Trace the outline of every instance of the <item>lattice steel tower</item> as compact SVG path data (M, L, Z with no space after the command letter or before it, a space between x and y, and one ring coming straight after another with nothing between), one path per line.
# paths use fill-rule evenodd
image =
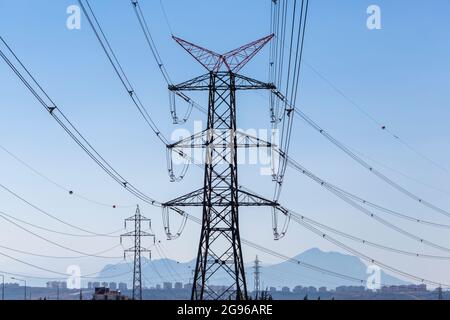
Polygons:
M257 300L260 298L261 288L261 281L260 277L261 273L261 264L260 266L261 261L257 258L259 257L257 255L254 262L254 268L253 266L254 272L254 288L255 300Z
M133 279L133 283L132 300L142 300L142 292L141 261L141 257L142 253L149 253L149 258L151 253L149 249L142 247L141 242L141 237L153 237L154 242L154 234L149 233L141 230L142 226L142 222L148 222L149 226L149 229L151 229L151 220L141 215L139 206L137 206L135 213L132 217L125 219L125 229L127 226L127 222L134 222L134 230L121 235L120 237L120 241L122 244L122 237L134 237L134 246L128 249L124 250L124 258L127 252L132 252L134 255Z
M187 148L204 148L205 156L204 187L162 205L167 210L182 211L179 207L202 206L202 227L191 296L193 300L214 299L248 299L247 290L240 238L238 207L243 206L278 206L273 201L267 200L238 187L237 148L271 147L270 143L265 142L241 132L236 131L236 91L241 90L274 90L274 85L255 80L237 73L272 39L273 35L270 35L224 54L219 54L176 37L172 37L179 44L206 69L208 73L177 85L168 86L170 91L208 91L209 96L207 122L207 128L203 131L169 146L172 152ZM219 288L213 284L226 284L225 288Z

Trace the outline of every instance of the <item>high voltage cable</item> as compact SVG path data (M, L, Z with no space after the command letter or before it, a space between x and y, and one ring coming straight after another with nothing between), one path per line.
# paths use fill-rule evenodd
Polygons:
M16 249L7 246L1 245L0 244L0 248L12 251L18 253L26 255L34 256L43 258L56 259L74 259L89 258L89 256L82 255L78 256L66 256L46 255L33 252ZM121 246L120 244L112 247L103 251L98 253L98 254L102 254L113 250ZM98 258L113 259L117 259L121 258L121 256L113 257L101 256L103 257L96 257Z
M148 24L144 14L142 10L138 0L131 0L131 3L136 16L140 26L143 32L146 42L159 69L165 81L168 86L173 85L173 84L165 66L155 42L154 41ZM184 123L188 120L191 113L193 107L206 114L208 114L206 110L196 102L184 93L179 91L175 92L171 92L171 94L177 95L189 104L189 106L181 122L178 121L176 110L176 106L175 97L171 98L170 105L171 103L171 114L175 124Z
M422 258L433 259L437 259L441 260L450 259L450 256L440 256L427 254L423 254L415 252L411 252L383 245L363 239L328 226L324 224L318 222L312 219L288 209L281 207L279 210L289 217L289 219L295 219L305 221L309 223L328 230L334 233L354 241L360 242L360 243L388 251L394 252L400 254ZM448 248L422 238L416 236L392 224L381 218L379 218L373 214L369 215L380 222L388 224L388 226L401 233L415 240L432 247L443 251L450 252L450 248ZM256 193L246 188L242 187L255 195Z
M112 269L118 266L123 260L113 265L111 265L101 269L102 270L90 273L83 275L79 276L82 278L89 279L114 278L125 275L131 273L129 272L123 273L110 276L106 277L102 276L93 277L93 275ZM14 273L6 271L0 270L0 273L15 276L17 276L28 279L32 279L55 280L66 280L69 274L64 274L64 277L46 277ZM25 264L30 266L41 270L43 269L47 269L47 272L58 274L63 274L63 273L45 268L39 266L34 264L28 263L19 259L13 259L20 263Z
M8 214L4 213L3 214L9 218L19 222L33 227L39 229L49 232L66 236L77 237L81 238L86 237L99 237L96 235L88 235L74 234L51 229L46 227L31 223ZM123 230L123 228L122 228L118 230L113 233L119 232ZM120 236L107 236L110 237L118 238Z
M44 241L66 250L77 253L84 256L94 257L101 258L105 258L104 256L100 256L101 253L94 253L92 254L83 252L60 244L56 242L38 234L26 228L6 217L6 216L3 211L0 211L0 218L14 225L18 228ZM104 250L100 251L102 252L106 250ZM108 249L107 249L108 252L110 250Z
M297 0L295 0L293 4L290 38L288 61L286 85L286 89L284 93L285 97L290 97L290 101L296 101L298 92L298 87L301 69L307 20L308 20L308 12L309 0L302 0L301 2L300 15L297 14ZM281 149L288 155L289 152L293 123L292 107L284 100L284 111L282 119ZM277 201L280 196L286 170L286 161L281 159L275 178L276 182L273 200ZM294 30L297 25L296 37L294 37ZM273 128L276 128L277 120L273 124ZM293 71L291 71L291 64L294 63ZM298 22L296 24L297 16L299 16ZM284 23L286 23L286 19L283 17ZM295 53L293 57L294 47L295 45ZM271 104L273 101L273 96L271 99Z
M423 159L430 163L437 168L449 174L450 174L450 170L447 168L441 165L419 150L411 145L411 144L397 134L391 129L379 120L375 118L372 114L363 107L357 103L340 89L309 63L306 61L304 61L305 65L310 69L321 79L336 92L340 95L359 111L368 119L375 124L379 128L383 131L388 133L392 138Z
M292 219L297 222L304 221L310 224L314 225L319 228L327 230L330 232L358 243L370 246L386 251L394 252L395 253L414 257L430 259L445 260L450 260L450 256L440 256L420 253L412 252L387 246L381 244L366 240L328 226L322 223L313 220L303 215L294 212L288 209L289 214L290 214Z
M12 56L24 71L26 75L22 74L6 55L3 50L0 49L0 55L17 76L38 101L66 132L86 153L90 158L114 180L132 194L143 201L151 205L160 206L160 204L135 187L120 175L96 150L72 123L68 119L60 109L53 101L15 54L2 37L0 37L1 43L3 43ZM25 77L27 75L41 93L40 95Z
M409 238L426 245L446 252L450 252L450 248L442 246L431 241L425 239L405 230L386 220L373 213L373 212L360 205L348 197L344 194L334 189L324 182L323 183L318 180L316 182L320 183L324 187L331 192L349 204L371 218L391 229L399 233L400 233Z
M166 148L168 147L169 143L168 139L163 135L138 96L135 90L129 80L113 49L94 12L88 0L85 0L87 6L83 5L83 0L78 0L83 11L87 18L90 25L114 70L125 89L129 95L132 101L147 124L153 132ZM179 181L183 179L188 168L188 164L187 162L180 177L175 177L173 173L169 171L172 181ZM180 95L186 101L201 109L195 101L184 95ZM143 24L144 34L148 29L144 23L145 20L140 20ZM186 158L187 156L184 152L179 151L180 156ZM139 15L139 10L136 10L137 14L143 19L145 17ZM151 35L149 34L150 46L151 44Z
M358 156L342 143L336 139L323 129L303 112L299 108L294 107L295 113L298 115L309 125L342 151L352 158L354 160L373 174L382 180L387 183L400 192L404 194L410 198L418 202L432 210L448 217L450 217L450 212L447 211L427 201L413 193L408 190L392 180Z
M128 208L136 206L134 205L128 205L108 204L104 202L97 201L82 195L66 187L45 175L36 169L12 152L4 147L5 146L0 145L0 149L1 149L10 156L14 159L21 164L26 167L34 173L55 186L60 189L65 191L68 193L88 202L99 205L100 206L112 208Z
M0 252L0 255L8 258L12 260L20 263L34 268L37 269L51 273L61 275L66 277L63 279L67 279L68 274L49 269L32 263L27 262L21 259L16 258L10 255ZM91 277L92 275L97 274L105 270L103 268L101 271L85 275L86 276L79 276L82 278L100 278L98 277ZM107 278L111 278L127 274L130 272L128 272L121 274L112 276L108 276ZM116 266L120 263L116 263L118 264L111 266L114 267ZM43 278L46 279L50 279L48 278Z
M11 189L7 187L0 183L0 187L15 197L29 206L33 208L37 211L61 223L70 227L89 234L93 236L104 237L117 237L112 235L113 234L118 232L117 230L109 233L102 234L94 232L77 226L71 223L69 223L46 211L35 205L18 194ZM82 236L84 237L86 235L76 235L78 236ZM69 234L73 236L75 235L71 234Z
M447 211L427 201L413 193L408 190L389 178L381 172L370 165L360 157L358 156L342 143L336 139L323 129L315 122L302 111L298 108L292 105L295 113L302 118L305 122L322 135L328 140L344 152L354 160L362 166L382 180L387 183L400 192L404 194L410 198L418 202L432 210L448 217L450 217L450 212ZM287 101L285 97L278 91L276 91L277 96L283 101Z
M131 0L131 3L144 35L147 43L155 60L157 63L159 69L163 76L165 81L169 86L172 82L164 64L155 43L151 34L149 26L146 20L139 3L138 0Z
M173 29L170 23L165 7L162 1L163 0L160 0L160 5L163 15L165 19L165 21L172 35L174 35Z
M264 247L245 239L241 238L241 242L246 245L254 248L260 251L281 259L295 264L315 271L324 274L343 279L364 283L367 281L365 280L350 276L330 270L313 265L294 258L289 257L277 252ZM188 219L201 225L201 220L197 218L186 213L185 213L188 217Z
M384 168L389 170L399 175L416 183L426 187L435 191L437 191L448 196L450 195L450 191L440 188L436 186L420 180L401 171L390 166L363 153L362 152L348 146L347 147L352 151L360 156L377 164Z
M301 165L291 157L287 157L289 165L295 170L303 174L319 184L323 187L325 187L330 190L331 189L342 195L347 197L362 204L363 205L371 207L377 210L390 215L413 222L434 227L449 229L450 225L446 224L439 223L427 220L419 219L391 209L382 206L369 201L358 196L354 194L340 188L319 177Z
M416 276L385 264L366 255L346 245L318 229L303 221L299 220L294 220L299 224L308 229L320 237L334 244L348 252L368 262L376 265L406 278L413 279L422 283L429 284L442 287L442 283ZM445 287L450 287L450 284L444 284Z
M161 132L137 94L134 89L116 55L111 46L109 41L100 24L88 0L85 0L87 6L87 10L82 0L77 0L97 38L114 70L138 111L156 136L164 145L167 145L169 142Z

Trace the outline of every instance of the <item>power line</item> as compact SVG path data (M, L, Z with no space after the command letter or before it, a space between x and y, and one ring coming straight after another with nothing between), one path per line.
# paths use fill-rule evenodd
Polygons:
M100 206L112 208L128 208L132 206L128 205L108 204L104 202L97 201L82 195L66 187L61 184L50 178L46 175L34 168L28 163L12 152L4 147L0 145L0 149L1 149L11 157L34 173L55 186L60 189L68 193L68 194L76 196L76 197L86 201Z
M200 111L206 114L207 112L204 107L200 106L199 104L189 97L184 93L178 91L174 92L170 91L169 93L170 97L170 101L171 115L175 124L179 124L186 123L194 107ZM173 84L168 73L152 35L150 31L149 25L141 8L140 4L138 0L131 0L132 6L149 48L156 63L166 83L169 87ZM181 98L189 105L184 116L182 120L180 121L177 115L175 95Z
M16 258L10 255L0 252L0 255L17 262L28 266L36 269L54 274L61 275L65 277L61 279L67 279L68 274L57 271L40 266L33 263L30 263L21 259ZM105 270L106 269L101 269L103 270L94 273L88 274L84 276L79 276L82 278L93 278L92 275L97 274ZM23 277L29 278L50 279L57 279L55 278L36 277L32 276L25 276ZM108 277L109 278L120 276L130 273L128 272L126 273L125 273ZM2 273L8 274L12 274L14 273L4 272L2 270ZM100 277L96 277L94 278L98 278ZM117 266L118 264L114 265Z
M81 256L66 256L46 255L33 252L16 249L2 245L0 245L0 248L26 255L34 256L43 258L56 259L74 259L87 258L91 256L79 255ZM116 245L97 254L102 254L120 247L120 245ZM103 256L99 256L96 258L115 259L121 258L120 256L114 257Z
M301 221L314 225L319 228L327 230L335 234L361 244L370 246L387 251L393 252L399 254L420 258L442 260L450 260L450 256L440 256L420 253L403 250L366 240L333 228L326 225L313 220L303 215L297 214L291 210L288 211L294 221L298 222Z
M362 284L366 282L366 279L361 279L341 273L336 272L328 269L322 268L312 264L284 255L277 251L272 250L245 239L241 238L241 242L246 245L253 248L265 253L283 260L312 270L320 273L329 275L334 277L352 281L358 282ZM182 213L187 215L188 219L196 223L201 224L201 220L197 218L186 213Z
M391 186L398 191L404 194L410 198L434 211L444 215L450 218L450 212L447 211L433 204L413 193L408 190L385 175L380 171L373 167L360 157L358 156L342 143L336 139L323 129L303 112L299 108L294 107L295 113L301 117L305 122L322 135L333 144L370 172Z
M12 57L18 64L15 65L6 55L4 51L0 49L0 55L17 76L32 94L45 109L66 132L86 153L90 158L114 180L129 192L143 201L155 206L159 206L160 204L135 187L118 173L99 153L70 121L53 101L28 70L1 36L0 38L0 45L3 44ZM21 67L25 73L20 72L17 67ZM24 77L28 75L29 81ZM33 86L30 82L34 83L34 88Z
M82 228L71 223L67 222L48 212L35 205L18 194L11 189L0 183L0 187L12 195L19 200L23 202L34 209L42 214L47 216L61 223L70 227L89 234L93 236L104 237L117 237L111 235L118 232L118 230L108 233L102 234L98 233ZM86 235L75 235L77 236L84 236ZM76 236L72 234L71 234L72 236Z
M384 132L388 133L392 138L423 159L442 171L447 172L445 173L450 174L450 170L447 168L441 165L414 147L407 141L401 137L374 116L362 106L355 101L355 100L351 98L340 89L332 82L307 61L304 61L304 64L311 70L330 87L347 101L380 129Z
M44 241L66 250L80 254L84 256L94 257L101 258L105 258L104 256L100 256L99 253L94 253L92 254L83 252L60 244L56 242L38 234L20 225L8 218L4 215L3 211L0 211L0 218L1 218L10 223L14 225L18 228ZM102 250L102 252L104 251L106 250Z
M420 224L446 229L450 228L450 225L446 224L438 223L433 221L425 220L410 216L405 214L382 206L369 201L358 196L341 188L336 186L325 180L319 177L301 165L291 157L287 156L289 166L295 170L303 174L317 183L329 190L331 189L337 193L353 200L360 203L361 205L368 206L381 212L406 220Z
M441 283L416 276L410 273L405 272L396 268L390 266L372 258L346 245L332 237L324 233L320 230L303 221L297 220L295 221L300 224L322 238L334 244L350 253L351 253L364 260L377 265L396 274L403 276L403 277L411 279L424 283L437 286L441 286ZM445 287L450 287L450 284L446 284Z
M160 0L160 6L165 20L166 24L172 35L174 35L173 29L170 23L165 7L162 0Z
M324 182L320 182L320 180L315 181L319 183L324 187L331 192L355 208L369 217L391 229L399 233L400 233L409 238L426 245L443 251L450 252L450 248L440 245L411 233L384 219L375 214L361 205L357 203L350 198L346 196L342 193L334 189Z
M76 234L65 232L63 232L45 227L35 224L26 221L5 213L2 213L9 218L32 227L43 230L49 232L61 235L75 237L83 238L84 237L99 237L96 235L90 234L86 235L80 234ZM122 228L112 232L115 233L119 232L123 230L123 228ZM115 236L109 235L106 237L112 237L117 238L120 236Z
M85 0L86 6L84 4L82 0L78 0L79 4L85 15L90 25L110 62L130 98L147 124L159 140L165 145L169 143L156 124L143 104L129 80L113 49L95 14L88 0Z

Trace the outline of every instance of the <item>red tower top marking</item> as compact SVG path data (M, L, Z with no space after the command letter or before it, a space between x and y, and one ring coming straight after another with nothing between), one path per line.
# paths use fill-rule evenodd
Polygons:
M224 65L228 71L236 73L241 69L274 37L274 33L270 35L235 49L224 54L219 54L177 37L173 36L173 39L189 53L193 57L209 71L214 72L218 72Z

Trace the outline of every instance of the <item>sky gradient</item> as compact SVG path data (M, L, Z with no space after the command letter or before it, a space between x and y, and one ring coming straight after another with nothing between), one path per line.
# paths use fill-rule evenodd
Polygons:
M348 99L353 101L422 153L450 171L449 128L450 21L448 15L450 4L447 0L429 1L338 1L312 0L305 43L304 59L297 105L331 134L352 148L398 171L391 170L372 162L375 166L412 191L444 208L450 208L450 173L436 167L401 144L364 115ZM183 183L170 183L167 173L164 147L143 122L122 87L87 22L83 16L80 30L67 30L66 25L66 7L77 2L64 0L12 1L0 0L0 33L65 113L106 158L127 178L153 197L163 202L202 186L202 171L193 165ZM134 213L132 206L140 203L143 214L152 219L154 229L167 257L180 261L189 261L196 255L200 227L189 222L180 240L166 242L159 209L145 205L116 185L78 148L36 101L2 60L0 64L0 144L58 183L91 199L124 207L115 209L81 200L55 187L20 164L0 149L0 183L11 188L28 200L65 220L100 233L116 230L123 226L123 220ZM270 0L222 1L207 0L187 1L163 0L170 25L176 35L220 53L269 34ZM296 117L293 133L291 156L318 175L333 183L372 201L416 217L449 224L449 219L423 207L400 194L363 169ZM91 0L92 6L136 90L165 135L170 136L177 127L172 124L169 112L167 88L145 42L129 1ZM362 238L409 251L444 255L448 254L419 244L371 220L305 177L289 169L280 203L285 206L328 225ZM286 237L277 243L272 240L270 209L241 209L241 232L243 237L292 257L314 246L326 251L343 251L293 223ZM200 65L173 42L158 0L140 2L172 81L178 83L204 73ZM449 261L418 259L385 252L346 241L350 245L389 265L431 280L448 283ZM243 128L269 128L268 94L242 93L238 95L238 127ZM76 255L36 238L0 219L0 245L51 255ZM120 246L108 254L119 258L106 260L86 258L71 261L33 257L1 249L4 253L62 272L71 264L79 264L84 274L101 269L104 264L120 260L122 253ZM69 232L75 231L47 218L0 189L0 210L30 222ZM118 244L117 238L71 238L42 232L48 238L82 251L98 252ZM259 176L257 166L241 167L240 183L270 198L273 192L271 178ZM386 217L397 225L444 246L450 246L448 231ZM264 81L268 80L268 49L261 52L241 73ZM0 256L0 270L49 277L54 275L28 267ZM381 7L383 30L367 30L367 6L375 3ZM189 122L181 127L193 131L193 120L204 120L204 115L194 110ZM257 252L244 246L244 261L252 261ZM398 170L413 178L442 190L438 191L399 174ZM275 258L258 253L264 263L278 262ZM205 106L207 94L195 96ZM199 210L192 210L193 215L200 216ZM336 92L337 87L347 98ZM334 84L334 89L324 79Z

